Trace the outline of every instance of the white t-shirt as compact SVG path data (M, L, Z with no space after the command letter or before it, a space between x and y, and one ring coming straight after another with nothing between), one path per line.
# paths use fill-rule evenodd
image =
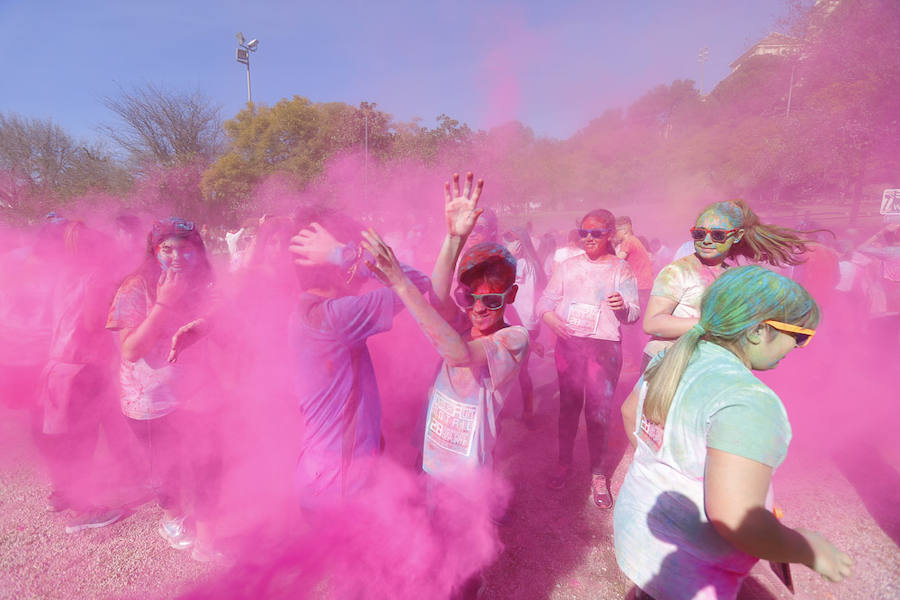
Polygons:
M692 253L668 265L661 270L655 279L650 295L666 298L677 303L672 313L674 317L691 318L699 318L701 301L703 293L723 271L707 267ZM644 350L645 354L652 357L673 344L674 340L654 337L647 344Z
M613 255L608 255L596 261L590 260L585 253L561 263L553 274L537 306L537 314L542 315L546 312L554 312L574 330L577 337L614 341L620 341L619 321L614 312L607 304L607 295L618 291L624 299L627 310L625 322L632 323L640 317L640 311L636 279L627 262Z
M527 330L521 326L510 326L477 340L483 345L488 361L486 366L476 368L452 366L444 362L429 395L423 456L423 470L434 477L447 480L483 465L490 466L497 435L497 418L528 350L529 338Z
M701 341L681 379L663 429L648 426L642 416L646 387L642 378L637 385L641 394L633 430L638 438L635 454L617 498L614 515L614 536L617 562L625 575L645 592L656 598L683 600L735 598L743 579L758 559L738 550L717 533L705 514L704 479L708 447L751 459L775 468L784 461L791 437L791 429L784 407L775 393L764 384L730 351L713 343ZM773 507L771 487L765 504L768 509ZM651 434L642 433L642 424Z

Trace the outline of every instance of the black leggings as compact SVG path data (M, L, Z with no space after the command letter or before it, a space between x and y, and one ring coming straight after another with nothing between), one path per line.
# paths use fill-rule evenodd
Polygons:
M566 465L572 465L575 438L581 413L584 408L591 468L593 474L605 474L603 460L605 455L611 402L618 382L621 366L621 342L583 338L572 338L568 340L557 339L555 355L560 392L559 439L559 463Z

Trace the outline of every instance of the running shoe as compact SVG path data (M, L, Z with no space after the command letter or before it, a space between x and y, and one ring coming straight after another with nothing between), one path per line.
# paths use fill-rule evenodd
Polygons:
M167 541L172 547L178 550L185 550L189 548L193 545L193 540L184 524L185 517L170 519L163 517L157 530L161 537Z
M593 474L591 485L591 497L595 505L603 509L612 509L614 501L609 488L608 480L603 475Z
M81 514L68 523L65 528L66 533L72 534L87 529L103 527L114 523L122 519L126 513L120 509L98 509Z

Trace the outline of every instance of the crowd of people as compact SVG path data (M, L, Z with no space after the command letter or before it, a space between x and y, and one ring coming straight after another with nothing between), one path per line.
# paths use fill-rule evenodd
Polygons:
M773 369L787 353L812 341L823 310L865 304L875 333L896 346L900 308L897 225L891 224L860 244L820 227L764 224L744 200L715 202L684 227L689 249L676 254L635 234L631 218L597 207L586 213L558 248L554 233L536 236L530 223L502 228L495 212L479 206L484 184L469 173L444 184L444 236L429 276L406 263L404 237L424 235L421 230L380 232L339 211L309 205L221 235L185 219L155 220L147 233L134 217L121 217L107 230L51 214L30 239L22 236L2 258L4 402L32 406L35 439L51 480L50 511L74 510L68 533L114 524L136 506L155 499L163 511L157 534L198 561L228 561L218 542L215 516L229 441L218 417L223 398L249 387L265 387L291 405L301 424L291 491L299 512L314 512L366 492L385 444L378 377L366 340L391 329L397 313L407 310L441 362L428 389L421 390L416 466L426 481L426 504L439 494L466 494L458 483L474 473L492 472L502 412L515 392L522 394L522 420L533 426L536 406L529 355L553 356L558 380L558 446L545 485L562 490L575 475L573 451L583 413L592 479L588 492L598 511L613 511L617 562L641 598L733 598L756 560L803 564L835 582L850 575L852 560L816 532L785 527L774 515L770 479L787 454L792 431L781 399L752 372ZM607 450L619 407L634 456L616 498L609 483L617 459ZM112 449L114 473L95 478L95 451L101 434ZM476 572L454 589L455 597L477 596L483 580ZM640 376L623 405L614 405L623 372ZM123 254L140 266L128 273L109 266ZM502 525L504 508L491 507L496 522Z

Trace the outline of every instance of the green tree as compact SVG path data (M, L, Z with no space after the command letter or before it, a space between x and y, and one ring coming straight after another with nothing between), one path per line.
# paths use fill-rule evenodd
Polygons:
M256 105L246 108L224 125L230 141L227 151L204 174L202 187L209 202L236 210L246 202L254 188L265 176L280 172L289 173L300 186L313 181L321 174L328 159L340 152L365 146L368 131L368 149L377 160L388 157L392 147L391 118L372 103L362 102L358 108L340 102L316 103L299 96L279 101L273 106Z

